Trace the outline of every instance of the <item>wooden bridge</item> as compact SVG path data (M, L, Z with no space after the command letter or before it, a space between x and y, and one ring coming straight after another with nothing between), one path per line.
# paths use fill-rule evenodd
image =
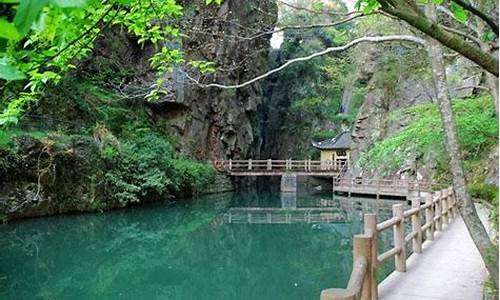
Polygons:
M345 173L348 168L346 161L328 161L302 160L293 160L289 159L285 160L274 160L270 159L264 160L255 160L249 159L247 160L217 160L213 162L215 167L218 171L228 173L232 176L283 176L281 175L292 173L299 176L305 175L314 176L321 176L336 177L341 174Z
M296 176L307 176L326 177L333 178L333 191L339 193L366 195L374 195L378 198L381 196L392 196L405 198L409 199L416 198L429 193L442 187L443 186L424 181L408 180L397 179L393 180L384 180L360 178L351 178L349 175L349 164L345 161L319 161L307 159L305 160L274 160L270 159L264 160L218 160L214 162L214 166L219 172L223 172L233 176L282 176L282 191L292 191L296 190Z
M377 224L377 214L364 214L364 233L353 237L353 269L346 289L336 288L322 290L320 298L324 300L373 300L378 299L378 290L376 278L377 268L385 261L394 258L396 272L406 272L407 266L407 244L411 242L413 253L421 253L424 236L429 241L434 239L436 231L440 231L458 215L457 206L452 187L428 194L425 198L423 206L420 199L413 199L411 209L404 211L403 204L394 204L393 209L393 217ZM381 231L393 229L394 246L386 252L380 253L377 244L377 236ZM410 218L411 228L409 233L405 234L405 224Z

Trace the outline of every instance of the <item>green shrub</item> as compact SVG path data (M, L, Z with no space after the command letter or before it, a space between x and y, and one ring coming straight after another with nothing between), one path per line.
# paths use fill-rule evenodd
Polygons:
M175 178L175 171L172 166L172 148L169 143L162 139L156 134L148 133L126 141L122 143L120 149L113 149L110 144L103 150L103 157L108 167L104 176L106 192L112 199L124 206L128 203L133 202L138 202L143 199L153 200L169 196L174 189L176 188L172 179Z
M498 231L499 213L499 193L498 188L496 185L477 183L468 185L468 189L469 193L472 198L476 198L485 201L491 205L490 218L494 225Z
M470 194L472 198L476 198L484 200L490 203L493 203L498 194L498 187L494 185L488 184L484 184L476 183L474 184L470 184L468 187L469 194Z
M177 175L176 178L176 184L180 192L184 194L196 194L202 192L209 184L213 182L215 175L215 170L211 165L187 160L183 159L177 159L172 162Z

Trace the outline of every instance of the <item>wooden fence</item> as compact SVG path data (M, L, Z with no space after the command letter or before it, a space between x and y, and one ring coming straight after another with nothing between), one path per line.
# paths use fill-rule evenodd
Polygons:
M417 191L432 191L437 190L443 188L443 185L427 181L423 181L402 179L393 179L389 180L383 179L354 178L353 178L338 178L335 182L335 188L341 189L344 188L348 188L352 190L357 187L367 189L371 188L381 192L389 190L393 190L400 189L398 190Z
M412 200L412 208L405 211L402 204L393 204L393 217L377 224L376 214L364 214L364 233L353 237L353 269L346 289L337 288L322 290L320 300L374 300L378 299L376 276L377 266L394 256L396 271L405 272L407 255L406 244L412 242L413 253L422 253L423 232L427 240L433 240L436 231L441 231L444 225L449 223L458 213L456 202L452 188L451 187L426 195L424 205L421 204L421 199ZM377 243L377 235L381 232L392 228L394 237L394 247L383 253L378 254ZM411 219L411 232L405 235L405 223L407 219ZM421 219L426 219L423 225Z

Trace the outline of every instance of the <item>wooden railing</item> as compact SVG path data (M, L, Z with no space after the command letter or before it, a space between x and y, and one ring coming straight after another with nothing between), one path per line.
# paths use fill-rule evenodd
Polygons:
M377 267L385 261L394 257L396 271L405 272L407 255L406 244L412 242L413 253L422 253L423 232L427 240L433 240L436 231L441 231L445 225L458 215L456 201L451 187L430 194L423 199L412 199L412 208L405 211L402 204L393 204L393 217L377 224L376 219L376 214L364 214L364 234L354 236L353 243L353 271L346 289L326 289L321 292L321 300L373 300L378 299L376 276ZM377 235L381 232L392 228L394 239L394 247L382 253L378 254L377 243ZM411 232L405 235L405 219L411 219ZM422 214L426 223L422 224ZM424 205L421 204L421 200L425 200Z
M417 191L432 191L437 190L443 188L443 184L438 184L426 181L411 180L405 179L379 179L357 178L339 178L336 182L336 186L343 187L351 187L373 188L382 191L387 190L402 189L410 191L414 190Z
M285 160L274 160L270 159L264 160L255 160L250 159L246 160L217 160L213 162L217 170L223 172L230 172L234 173L239 172L250 172L254 171L269 172L339 172L348 164L344 161L326 161L304 160L293 160L289 159Z

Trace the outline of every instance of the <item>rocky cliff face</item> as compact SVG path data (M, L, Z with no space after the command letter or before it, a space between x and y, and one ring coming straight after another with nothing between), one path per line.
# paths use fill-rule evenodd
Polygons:
M202 160L222 158L244 158L252 156L259 132L258 127L257 105L261 101L262 91L259 84L237 89L204 88L196 84L194 79L204 83L217 83L228 85L240 83L267 71L270 34L248 39L252 34L273 29L277 18L277 7L275 2L270 0L247 1L239 0L227 0L220 6L206 5L204 0L192 1L180 1L184 8L184 15L180 23L181 32L186 35L181 41L171 41L169 47L182 50L185 61L214 61L216 71L212 74L202 75L188 64L174 67L174 72L165 75L168 79L160 98L156 103L148 103L144 101L149 87L155 83L155 72L149 66L149 60L156 50L153 45L140 46L135 38L116 28L109 29L98 39L90 57L81 63L71 77L90 79L92 85L98 85L118 94L122 101L145 107L149 116L149 121L159 128L175 142L176 150L188 158ZM80 105L79 100L69 101L73 93L73 87L63 85L48 93L36 113L58 119L67 118L72 122L86 124L98 121L87 103Z
M198 86L188 77L182 74L190 70L177 70L175 100L156 113L162 118L158 122L167 122L179 142L180 151L188 156L201 159L232 158L244 158L252 156L259 132L258 127L257 105L261 101L262 91L258 84L234 90L214 88L203 88ZM204 83L213 82L229 85L246 81L266 71L268 67L267 59L270 35L248 40L241 38L251 36L254 32L266 31L273 28L277 17L277 8L275 2L268 0L249 1L235 0L228 0L220 7L209 9L200 9L202 1L190 2L185 4L186 23L185 30L189 37L184 40L182 47L188 60L210 60L216 63L217 72L204 78Z
M435 97L435 89L425 51L420 51L422 62L414 71L408 70L404 72L398 72L402 75L391 79L389 84L380 78L386 72L392 72L385 69L384 61L379 58L380 52L375 45L365 45L362 54L360 68L357 80L366 81L367 85L366 97L354 123L352 127L353 151L353 161L357 160L362 152L370 148L376 142L384 139L406 125L408 121L406 118L390 118L391 113L397 110L426 103L432 102ZM473 88L462 88L466 86L473 86L479 83L480 77L473 75L478 73L477 67L464 59L458 58L451 63L447 70L450 92L452 97L456 98L472 96L475 92ZM430 152L421 157L414 155L409 155L402 166L392 175L400 178L416 178L430 180L438 163L434 154ZM380 177L377 171L359 170L355 164L351 175L369 177Z

